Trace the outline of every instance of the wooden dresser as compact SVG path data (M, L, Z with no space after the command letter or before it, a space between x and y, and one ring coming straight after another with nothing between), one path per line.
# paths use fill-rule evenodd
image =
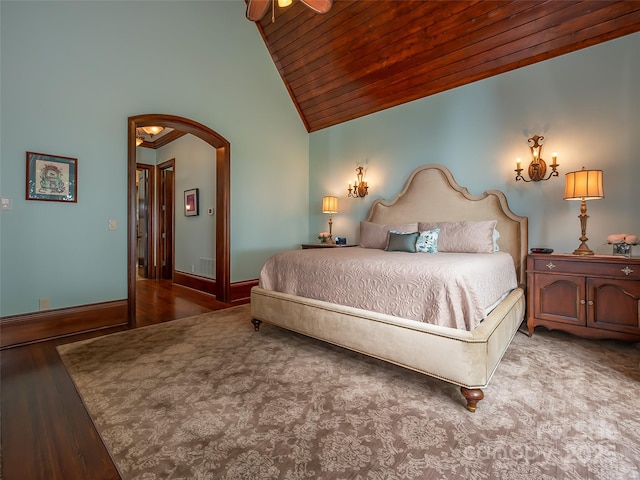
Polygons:
M529 335L533 335L535 326L543 326L549 329L563 330L582 337L597 339L616 339L630 341L640 341L640 258L630 258L606 255L582 256L567 254L532 254L527 257L527 323Z

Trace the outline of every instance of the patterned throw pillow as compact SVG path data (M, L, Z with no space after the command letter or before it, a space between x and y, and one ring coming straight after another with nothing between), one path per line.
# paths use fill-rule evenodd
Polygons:
M419 235L416 242L416 251L426 253L438 253L438 238L440 230L438 227L434 229L419 232Z

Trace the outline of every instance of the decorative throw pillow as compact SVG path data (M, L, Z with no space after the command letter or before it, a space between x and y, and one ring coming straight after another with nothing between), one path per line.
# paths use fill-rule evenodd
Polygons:
M426 253L438 253L438 238L440 230L439 227L435 229L429 230L419 232L418 237L416 241L416 251Z
M420 231L439 228L440 232L438 238L438 252L484 253L491 253L495 250L493 237L497 220L488 220L486 221L433 222L420 222L418 225Z
M416 252L416 242L418 238L419 234L418 232L408 233L402 233L393 231L389 231L388 236L388 242L385 250L390 251L398 251L414 253Z
M366 248L385 249L387 245L389 230L393 230L398 232L409 233L417 232L417 223L392 225L380 224L362 221L360 224L360 235L359 246Z

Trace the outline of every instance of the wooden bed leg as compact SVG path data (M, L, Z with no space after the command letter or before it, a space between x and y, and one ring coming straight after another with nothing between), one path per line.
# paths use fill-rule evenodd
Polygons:
M471 412L476 412L477 403L484 398L483 390L479 389L468 389L464 387L460 387L460 391L465 398L467 402L466 408Z
M251 320L251 322L254 326L255 331L259 331L260 323L261 325L262 321L254 318L254 319Z

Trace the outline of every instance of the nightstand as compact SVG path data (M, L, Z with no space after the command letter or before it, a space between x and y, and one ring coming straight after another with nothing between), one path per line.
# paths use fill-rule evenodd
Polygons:
M608 255L580 256L569 254L532 254L527 256L527 323L529 335L533 335L536 326L543 326L551 330L558 329L583 337L597 339L613 339L640 342L640 258L631 258Z
M351 244L347 245L329 244L315 243L311 243L313 244L301 244L301 248L304 249L330 248L341 248L354 247L358 245Z

